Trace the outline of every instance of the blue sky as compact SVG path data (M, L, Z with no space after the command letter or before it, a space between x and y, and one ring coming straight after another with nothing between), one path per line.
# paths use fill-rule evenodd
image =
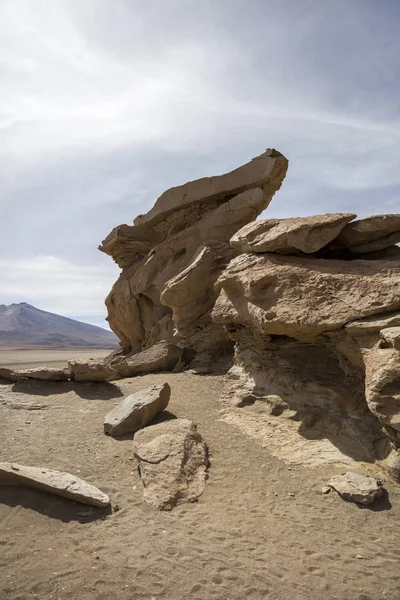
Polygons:
M287 178L264 216L285 217L341 211L365 215L400 211L400 1L394 0L207 0L55 0L2 0L0 7L0 247L0 303L27 301L41 308L98 324L104 324L104 299L120 270L96 248L116 224L131 223L135 216L148 210L163 190L192 179L231 170L272 146L283 152L290 162Z

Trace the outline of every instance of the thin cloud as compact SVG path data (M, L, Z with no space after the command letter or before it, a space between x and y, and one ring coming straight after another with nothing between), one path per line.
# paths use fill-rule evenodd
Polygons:
M96 317L104 315L103 300L118 272L109 258L97 252L97 246L116 225L148 210L163 190L192 179L231 170L271 146L280 150L291 160L287 178L268 210L269 217L343 211L361 214L399 211L400 171L398 167L400 123L397 74L400 51L398 36L400 10L396 3L387 3L384 12L371 0L338 1L329 5L318 0L269 0L231 1L140 0L52 0L4 0L0 7L0 77L6 93L0 96L0 257L25 275L24 287L9 272L7 287L1 283L0 302L35 299L41 307L50 293L52 309L59 307L63 313ZM57 267L67 274L63 288L66 301L61 301L51 282L58 281ZM40 266L43 292L38 292L28 270ZM43 255L62 262L43 266Z

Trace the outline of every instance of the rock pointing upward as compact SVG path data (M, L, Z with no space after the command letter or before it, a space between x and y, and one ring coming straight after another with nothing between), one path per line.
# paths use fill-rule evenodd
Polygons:
M81 503L101 508L109 507L110 501L109 497L96 487L77 477L69 473L43 468L34 467L5 462L0 464L0 486L24 486L61 496Z

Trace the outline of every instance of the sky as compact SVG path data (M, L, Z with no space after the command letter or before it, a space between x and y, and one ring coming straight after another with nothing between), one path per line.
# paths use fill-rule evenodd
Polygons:
M24 301L49 311L106 327L104 299L119 274L118 266L96 248L116 224L131 223L138 214L148 211L164 189L201 177L230 171L273 146L290 159L287 177L263 217L286 217L335 212L354 212L360 215L400 212L400 0L163 0L1 0L0 11L0 305Z

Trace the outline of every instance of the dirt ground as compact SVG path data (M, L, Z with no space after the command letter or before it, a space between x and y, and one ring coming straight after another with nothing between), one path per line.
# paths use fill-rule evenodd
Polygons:
M0 459L69 471L86 479L111 496L113 510L96 510L88 517L87 508L63 499L21 488L0 488L0 600L97 600L102 598L124 600L188 599L199 600L321 600L400 600L400 490L386 480L387 497L367 509L343 501L333 492L323 496L320 489L333 474L344 470L333 465L302 467L286 463L234 425L221 420L220 397L225 386L224 377L183 374L150 375L122 380L112 384L33 382L0 385ZM169 412L195 421L211 451L211 466L205 492L198 503L179 506L170 512L155 512L142 502L142 486L132 454L132 438L114 439L103 434L103 417L124 395L166 380L172 388Z
M66 367L69 360L76 358L102 358L111 353L112 349L93 349L89 350L85 349L45 349L41 348L35 349L6 349L0 348L0 367L5 367L15 369L33 368L38 366L45 365L49 367L62 368Z

